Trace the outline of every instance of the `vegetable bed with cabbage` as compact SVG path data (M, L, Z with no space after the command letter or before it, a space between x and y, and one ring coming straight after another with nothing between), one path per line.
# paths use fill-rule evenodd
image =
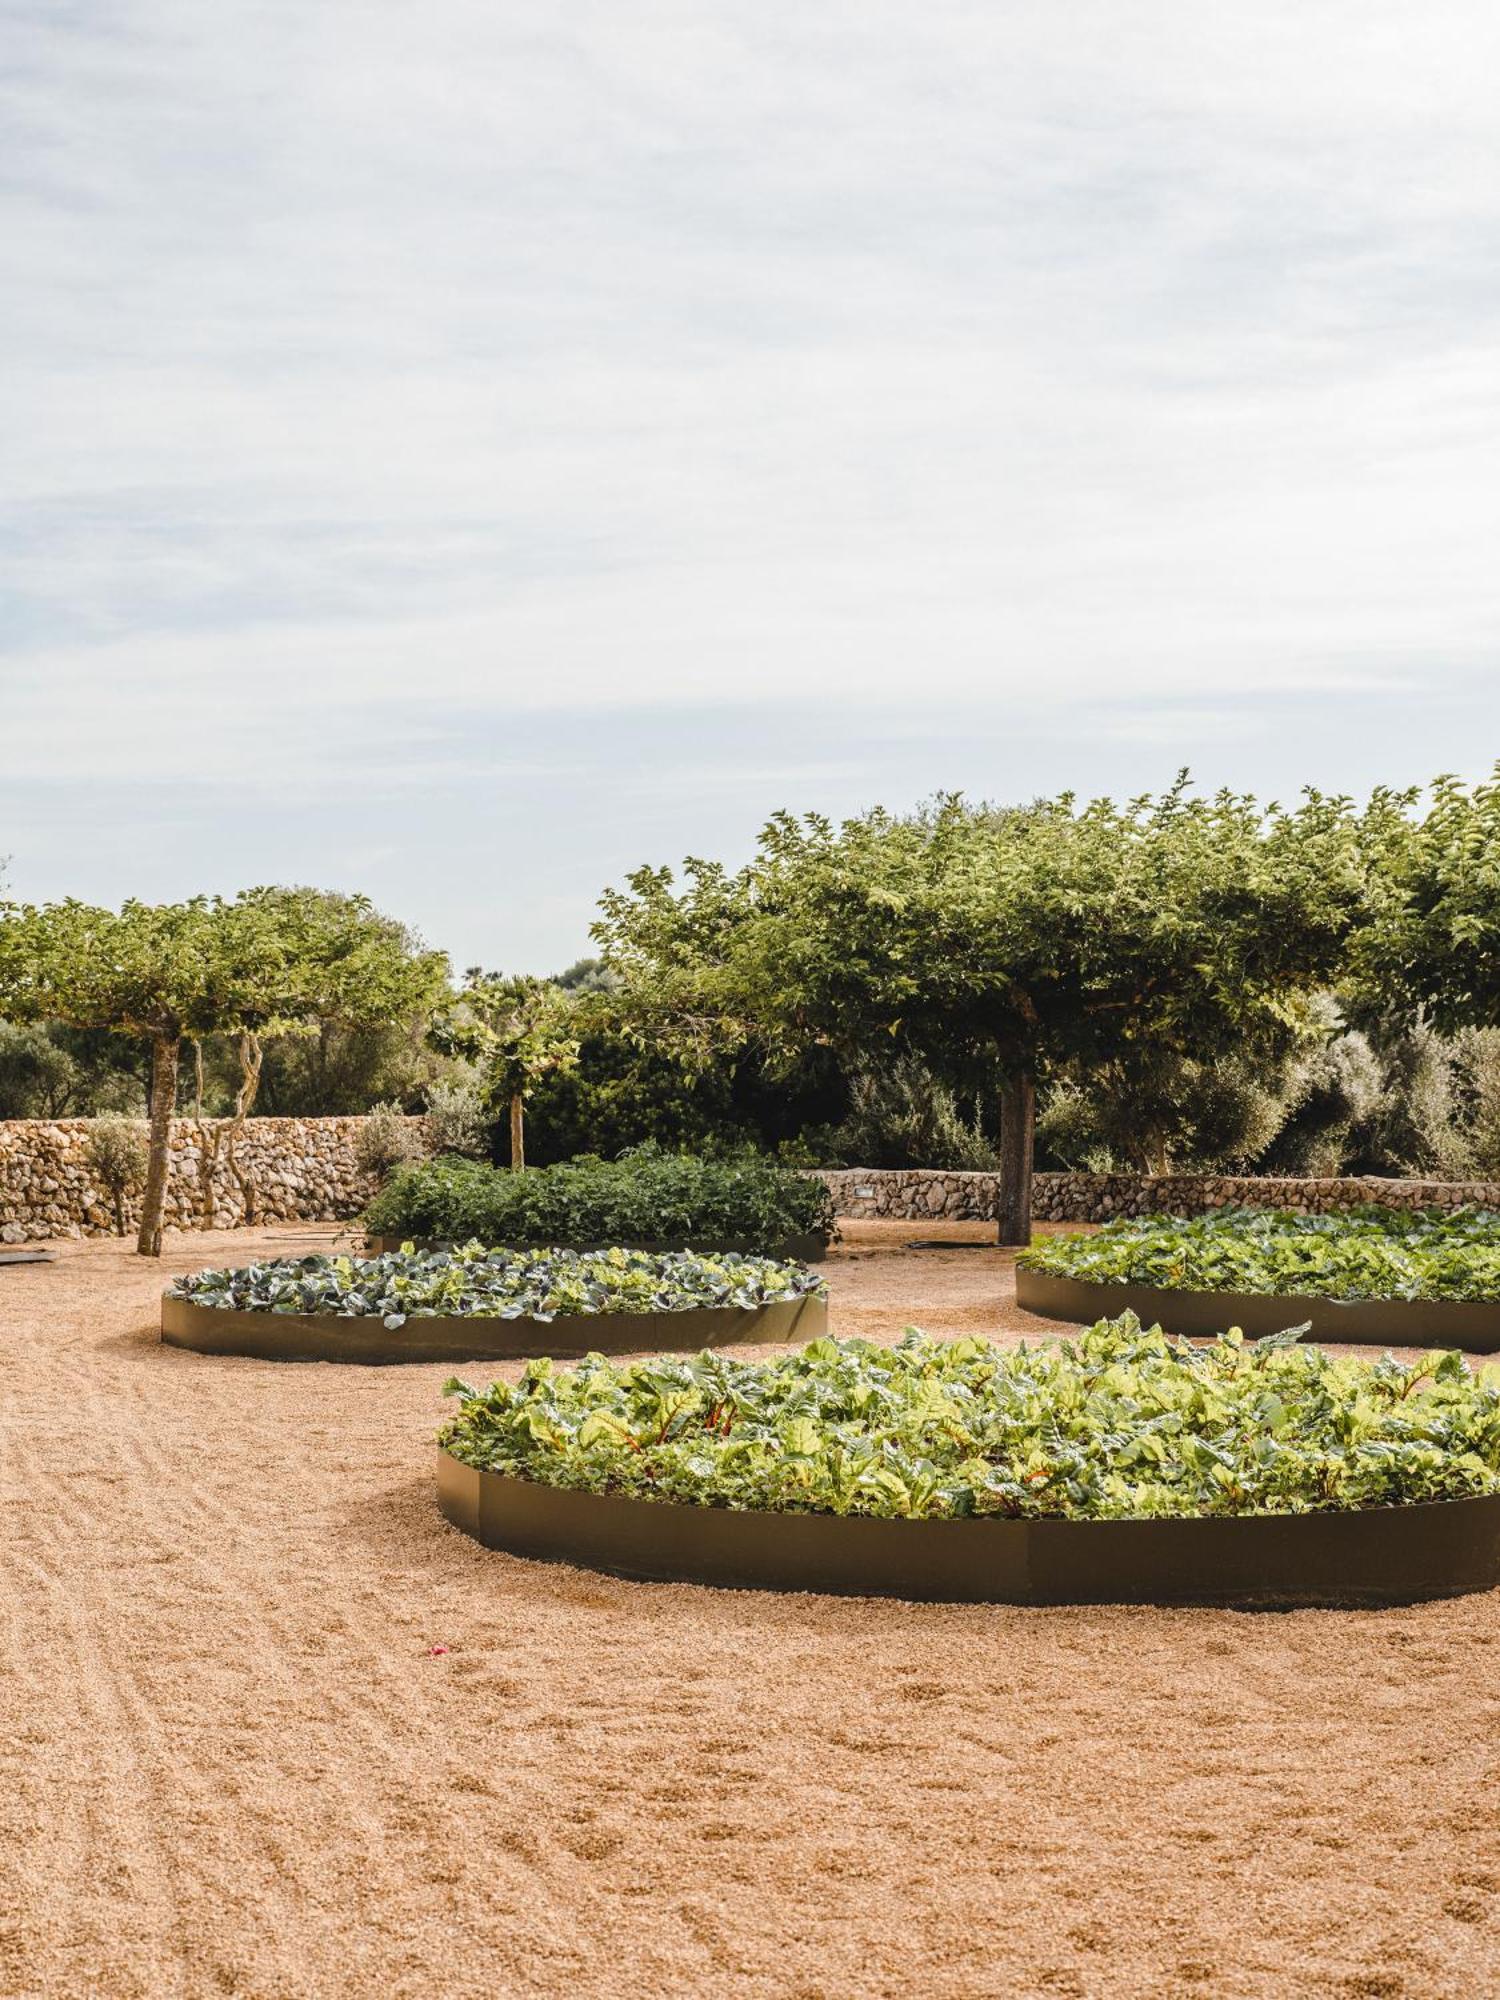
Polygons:
M825 1294L822 1282L801 1265L736 1254L652 1253L616 1249L587 1253L564 1250L490 1250L474 1244L452 1251L417 1252L410 1247L376 1257L322 1256L274 1260L179 1277L167 1296L233 1311L381 1319L392 1330L411 1318L442 1316L550 1321L565 1316L668 1313L706 1308L757 1309L778 1302Z
M943 1342L911 1332L894 1348L830 1338L766 1362L712 1353L616 1365L596 1356L562 1372L545 1360L530 1363L518 1381L479 1390L450 1381L461 1405L439 1443L465 1465L559 1488L720 1508L922 1518L993 1516L1113 1519L1306 1513L1452 1499L1500 1492L1500 1381L1471 1375L1459 1353L1431 1353L1416 1364L1331 1358L1288 1333L1250 1344L1234 1333L1197 1350L1125 1315L1067 1342L999 1349L975 1338Z

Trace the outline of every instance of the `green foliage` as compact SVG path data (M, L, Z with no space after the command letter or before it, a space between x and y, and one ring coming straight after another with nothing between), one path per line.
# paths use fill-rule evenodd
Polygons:
M433 1083L427 1092L425 1110L432 1150L436 1153L476 1158L486 1157L489 1150L489 1133L482 1091L471 1081L455 1079Z
M833 1228L831 1200L823 1182L753 1154L701 1159L643 1147L615 1162L587 1159L516 1175L468 1161L440 1159L398 1169L366 1210L366 1228L380 1236L510 1244L738 1243L767 1252L795 1237L814 1233L826 1241Z
M1443 1033L1471 1026L1500 1026L1500 764L1490 781L1469 788L1450 775L1436 780L1426 814L1411 817L1412 794L1379 793L1370 817L1376 840L1370 917L1354 937L1353 974L1377 1006L1421 1011Z
M423 1141L400 1105L392 1101L373 1105L358 1132L354 1148L357 1164L364 1173L383 1178L403 1164L420 1160L424 1155Z
M1105 1519L1307 1512L1413 1503L1500 1491L1500 1387L1470 1375L1460 1354L1429 1355L1416 1365L1332 1359L1285 1336L1248 1345L1234 1332L1202 1350L1145 1330L1130 1315L1067 1342L999 1349L978 1340L935 1341L910 1332L896 1349L829 1338L772 1361L747 1362L712 1353L616 1366L597 1356L564 1373L545 1360L482 1393L455 1382L461 1411L441 1432L441 1445L466 1464L558 1487L733 1509L935 1518L987 1515Z
M903 819L878 811L842 823L779 814L764 829L756 858L738 872L691 859L680 889L669 870L638 870L625 891L606 894L596 932L633 1005L692 1038L754 1037L781 1054L823 1039L864 1063L875 1046L918 1058L957 1089L1006 1078L1013 1131L1002 1130L1002 1215L1023 1234L1029 1206L1031 1080L1038 1075L1173 1053L1204 1063L1282 1032L1299 996L1337 969L1346 937L1363 909L1366 844L1348 802L1311 793L1292 812L1229 794L1192 800L1183 781L1161 798L1079 805L1071 795L1014 809L946 799Z
M201 897L176 905L151 905L131 900L115 912L70 900L42 907L6 905L0 927L0 1005L16 1019L49 1021L149 1040L153 1053L150 1153L139 1238L142 1254L159 1254L168 1147L182 1041L220 1034L239 1038L243 1075L236 1115L245 1116L259 1080L261 1035L312 1032L320 1022L366 1027L430 1005L446 987L447 961L439 954L419 952L402 928L376 913L366 898L265 886L226 899Z
M478 1067L491 1116L508 1115L512 1168L524 1166L523 1105L538 1082L546 1076L571 1071L579 1062L579 1004L558 982L529 977L504 977L471 971L462 992L431 1030L435 1047Z
M1172 1289L1373 1300L1388 1299L1500 1300L1500 1216L1470 1208L1410 1211L1370 1207L1320 1215L1275 1210L1227 1209L1193 1219L1161 1215L1115 1221L1088 1235L1057 1237L1038 1242L1017 1259L1023 1267L1090 1282L1135 1283Z
M882 1067L859 1070L849 1080L849 1107L840 1123L820 1140L821 1157L870 1168L941 1168L978 1171L994 1170L997 1160L994 1142L985 1132L976 1112L966 1111L956 1092L914 1056L898 1057Z
M149 1158L146 1128L142 1121L118 1114L105 1114L91 1121L84 1145L84 1161L92 1178L111 1198L117 1233L125 1234L125 1206L127 1197L141 1188L145 1180Z
M507 1109L513 1096L526 1096L542 1076L574 1066L578 1055L577 1026L573 1004L558 983L536 977L471 976L447 1015L434 1026L433 1038L441 1049L479 1067L494 1110Z
M143 1078L131 1048L112 1036L70 1029L54 1023L0 1021L0 1118L54 1119L142 1109L145 1101Z
M598 1252L489 1250L473 1243L451 1252L418 1252L411 1246L371 1259L313 1256L196 1273L176 1280L169 1294L201 1305L236 1310L379 1318L395 1329L407 1318L442 1316L551 1320L559 1316L676 1312L708 1307L751 1309L779 1300L822 1294L822 1283L800 1265L738 1255L654 1254L617 1248Z

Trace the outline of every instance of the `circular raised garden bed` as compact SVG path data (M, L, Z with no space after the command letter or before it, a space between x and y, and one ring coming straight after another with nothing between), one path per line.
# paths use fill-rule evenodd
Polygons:
M467 1316L412 1316L396 1329L386 1330L380 1318L242 1311L201 1305L168 1295L162 1301L161 1332L164 1343L205 1353L285 1361L325 1361L373 1364L425 1361L509 1360L542 1356L577 1358L591 1352L626 1354L811 1339L827 1330L827 1300L814 1294L750 1309L715 1307L656 1313L606 1313L538 1319Z
M1500 1351L1500 1302L1432 1299L1341 1300L1280 1294L1195 1291L1161 1288L1132 1282L1102 1283L1017 1267L1016 1304L1040 1316L1087 1325L1131 1311L1144 1323L1182 1337L1211 1337L1237 1325L1248 1337L1259 1338L1308 1322L1310 1339L1339 1344L1456 1348L1485 1355Z
M439 1506L448 1520L489 1547L525 1557L568 1562L637 1579L921 1600L1027 1604L1144 1603L1273 1609L1379 1607L1482 1591L1500 1584L1500 1495L1339 1512L1159 1520L891 1520L812 1513L769 1513L641 1500L560 1488L472 1467L441 1448L436 1456Z
M1346 1606L1412 1602L1500 1584L1500 1386L1474 1375L1452 1354L1414 1364L1340 1357L1297 1343L1225 1340L1200 1349L1124 1318L1067 1341L999 1348L977 1339L933 1340L912 1331L893 1347L829 1339L761 1361L720 1354L619 1365L597 1357L572 1370L539 1367L482 1389L451 1383L461 1407L439 1434L439 1506L450 1520L491 1547L658 1580L953 1601Z
M649 1255L615 1248L602 1252L485 1250L476 1245L453 1252L416 1252L367 1259L316 1255L200 1272L179 1278L162 1299L162 1340L206 1352L272 1359L365 1362L494 1360L596 1353L624 1354L815 1338L826 1329L826 1293L808 1271L768 1260L680 1254Z

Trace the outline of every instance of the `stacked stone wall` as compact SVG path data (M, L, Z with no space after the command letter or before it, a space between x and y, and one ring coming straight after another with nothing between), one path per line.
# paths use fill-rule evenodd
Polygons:
M1195 1215L1230 1206L1268 1207L1322 1213L1373 1203L1393 1207L1455 1207L1468 1204L1500 1210L1500 1182L1449 1182L1361 1177L1310 1179L1194 1175L1160 1176L1045 1172L1034 1177L1033 1214L1038 1221L1097 1222L1154 1212ZM824 1170L840 1216L958 1221L994 1219L998 1179L993 1173L903 1169L875 1170Z
M259 1221L342 1220L356 1216L374 1191L374 1183L359 1165L356 1142L365 1119L354 1117L251 1118L243 1128L237 1146L238 1162L253 1184ZM113 1234L116 1227L112 1198L90 1172L86 1148L92 1122L87 1120L0 1120L0 1243ZM165 1215L167 1227L196 1227L200 1217L199 1138L192 1120L176 1120L173 1126ZM221 1156L214 1173L216 1228L241 1226L246 1218L240 1189ZM137 1195L125 1203L127 1228L133 1229L140 1209ZM409 1121L419 1140L425 1133L425 1120Z

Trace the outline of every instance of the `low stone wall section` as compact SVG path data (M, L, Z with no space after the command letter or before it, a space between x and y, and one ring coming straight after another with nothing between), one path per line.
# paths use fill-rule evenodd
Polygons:
M1368 1177L1317 1179L1183 1175L1161 1176L1043 1172L1034 1177L1033 1216L1039 1221L1096 1222L1149 1213L1200 1214L1223 1207L1246 1206L1324 1213L1369 1204L1403 1208L1475 1206L1500 1210L1500 1182L1448 1182ZM954 1221L994 1219L998 1178L992 1173L902 1169L880 1170L825 1170L840 1217Z
M237 1157L254 1185L259 1221L339 1221L357 1216L374 1191L374 1182L360 1170L355 1147L362 1116L309 1118L252 1117L238 1140ZM0 1242L9 1244L63 1237L108 1236L116 1231L110 1194L92 1180L85 1155L90 1120L19 1120L0 1122ZM167 1227L197 1228L200 1214L199 1139L191 1119L173 1123L165 1216ZM215 1173L216 1228L231 1229L244 1223L244 1206L240 1191L221 1156ZM133 1230L139 1214L139 1195L126 1199L127 1225ZM425 1131L425 1119L409 1121L420 1139Z

